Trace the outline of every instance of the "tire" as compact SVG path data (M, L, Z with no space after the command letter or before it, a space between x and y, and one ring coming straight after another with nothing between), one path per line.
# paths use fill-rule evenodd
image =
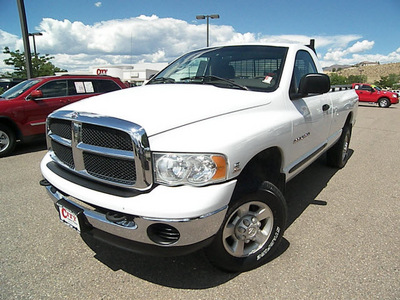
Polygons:
M382 98L378 100L378 103L379 107L386 108L388 108L391 104L390 100L387 98Z
M211 245L206 250L206 254L211 263L220 269L230 272L239 272L251 270L263 264L269 260L278 247L282 238L286 226L287 210L286 202L282 194L276 186L269 182L264 181L257 192L243 196L233 203L228 210L226 217L220 229Z
M327 155L327 161L330 166L341 169L345 166L349 158L349 148L351 136L351 126L347 125L343 128L343 130L341 136L334 146L332 148L328 150Z
M14 149L16 145L16 140L15 133L8 127L4 125L0 125L0 157L3 157L9 155Z

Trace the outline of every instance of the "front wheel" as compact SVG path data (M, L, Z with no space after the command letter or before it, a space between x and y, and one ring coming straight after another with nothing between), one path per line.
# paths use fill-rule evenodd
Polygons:
M0 157L3 157L9 155L14 149L16 145L16 138L14 133L9 127L2 125L0 125Z
M266 262L278 247L283 235L286 225L287 211L286 202L282 194L279 189L269 182L263 182L261 186L257 192L242 197L233 203L229 209L223 223L212 244L206 249L206 253L210 261L217 267L226 271L233 272L238 272L250 270L259 266Z
M349 148L351 136L351 126L347 125L343 128L343 130L341 136L334 146L330 149L327 152L327 160L329 165L333 167L339 168L343 168L346 164L348 160L349 156Z
M378 103L379 107L386 108L388 108L391 104L390 100L387 98L382 98L378 100Z

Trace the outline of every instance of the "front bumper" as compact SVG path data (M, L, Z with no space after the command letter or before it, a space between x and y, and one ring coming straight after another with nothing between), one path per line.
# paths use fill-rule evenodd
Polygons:
M206 241L216 234L226 214L227 206L206 215L200 216L196 218L178 219L155 219L144 217L132 216L128 216L133 222L126 226L109 221L105 213L94 208L90 208L81 201L68 197L45 180L41 184L45 186L46 190L56 206L61 202L75 208L81 213L82 232L93 236L111 244L134 251L142 253L148 253L149 249L153 249L152 253L160 252L161 255L171 252L171 247L176 248L180 254L179 248L188 253L191 245L196 246ZM162 228L175 228L179 233L179 238L170 243L155 238L149 229L155 226ZM160 248L169 248L170 250L164 250ZM199 247L194 247L193 251L197 249ZM172 251L173 255L178 252Z
M41 163L41 172L45 179L41 182L58 209L62 205L71 206L79 215L82 237L87 234L111 244L136 252L158 255L177 255L192 252L211 240L219 230L224 218L237 181L233 180L224 183L202 187L191 187L187 186L175 187L158 186L145 193L126 193L119 188L111 190L103 185L97 185L60 169L56 168L47 153ZM110 221L109 214L115 213L123 215L130 222L122 222ZM163 239L171 232L176 237Z

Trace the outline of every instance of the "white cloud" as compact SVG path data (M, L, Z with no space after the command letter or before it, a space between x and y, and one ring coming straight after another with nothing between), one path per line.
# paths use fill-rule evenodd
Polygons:
M360 42L357 42L352 46L349 48L348 47L348 52L351 53L357 53L372 49L374 45L374 43L375 42L371 41L364 40Z
M18 36L8 33L0 29L0 46L3 48L7 46L12 49L14 48L19 38L18 37Z
M399 61L398 58L396 61L396 55L383 55L359 54L372 49L375 43L374 41L362 40L364 41L358 41L352 45L343 49L344 48L329 49L323 57L323 65L327 66L335 64L354 64L358 63L362 61L378 61L382 63L388 62Z
M375 43L376 42L366 40L360 41L358 41L351 46L344 49L343 48L339 48L329 49L323 58L324 61L340 61L347 62L347 64L351 63L356 57L358 58L362 56L358 54L358 53L366 51L372 49ZM351 55L350 57L348 56Z
M97 7L101 7L102 6L102 2L96 2L94 5Z
M78 21L72 22L68 20L57 20L45 17L35 30L44 33L36 41L37 51L41 54L49 54L55 57L52 62L58 67L70 70L83 70L93 65L141 63L146 62L169 62L187 51L206 46L206 26L203 22L190 24L185 21L171 18L160 18L156 15L148 16L143 15L133 18L104 21L90 25ZM374 46L374 41L362 40L362 36L354 34L347 35L325 36L315 36L317 51L323 66L335 64L354 64L364 60L378 60L382 63L400 61L400 48L390 54L384 55L370 53ZM311 37L304 35L283 35L275 36L249 32L245 33L236 32L232 26L223 25L219 26L211 24L210 29L210 44L214 45L263 42L261 43L284 42L308 44ZM11 50L23 49L22 40L16 36L0 30L0 47L8 46ZM0 72L4 72L3 55L0 62Z
M6 72L13 72L13 68L12 68L4 63L4 59L10 58L10 56L3 53L4 48L8 46L11 51L18 49L22 50L19 44L21 43L22 46L22 40L17 36L6 32L0 29L0 71L1 73Z

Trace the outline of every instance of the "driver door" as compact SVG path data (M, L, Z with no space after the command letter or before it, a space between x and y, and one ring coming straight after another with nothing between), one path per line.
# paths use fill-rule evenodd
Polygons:
M294 96L298 93L300 81L304 75L318 72L313 60L308 52L301 50L296 56L294 71L292 77L291 89L290 93L292 100L289 105L289 110L292 115L292 140L293 150L289 155L290 163L288 172L294 174L309 162L323 150L326 144L330 129L332 118L331 98L324 94L312 94L305 97Z
M25 106L25 114L26 118L25 122L30 125L30 135L45 133L45 124L47 116L52 112L68 103L67 88L67 80L63 79L58 79L56 80L48 81L36 89L41 91L43 95L42 97L28 100Z

